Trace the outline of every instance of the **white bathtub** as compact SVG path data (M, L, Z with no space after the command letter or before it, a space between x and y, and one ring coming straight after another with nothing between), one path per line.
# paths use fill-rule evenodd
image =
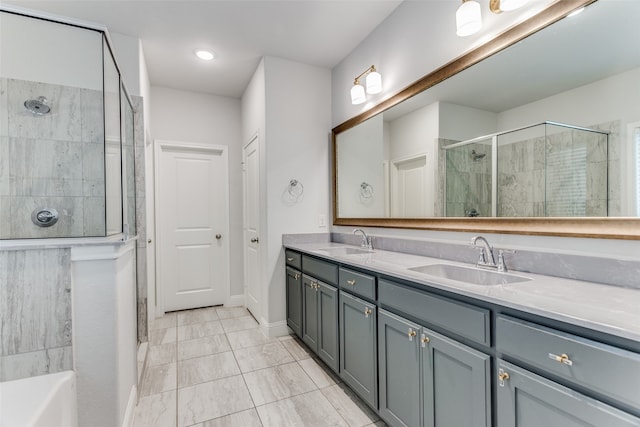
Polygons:
M78 423L75 373L71 370L62 372L0 383L0 427L77 427Z

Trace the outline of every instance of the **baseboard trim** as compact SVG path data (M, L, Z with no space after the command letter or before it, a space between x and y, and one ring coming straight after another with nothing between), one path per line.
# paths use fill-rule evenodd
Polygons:
M281 321L272 323L268 323L263 319L261 321L261 328L264 335L270 338L289 335L289 329L287 325L286 321Z
M127 405L122 424L122 427L132 427L133 425L136 404L137 402L137 386L133 385L130 393Z
M244 294L239 294L241 295L230 295L228 299L228 301L226 305L230 307L235 307L244 306L245 304L245 298Z

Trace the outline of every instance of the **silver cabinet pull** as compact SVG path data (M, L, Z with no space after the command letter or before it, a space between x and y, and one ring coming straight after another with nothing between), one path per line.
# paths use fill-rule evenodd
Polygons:
M366 307L365 308L364 313L366 318L367 318L372 314L372 310L370 308Z
M288 262L292 262L294 259L295 258L288 257L287 260Z
M566 354L557 355L550 353L549 352L548 357L551 359L557 362L570 366L574 363L570 360L568 355Z
M259 243L259 238L255 237L256 238L252 238L251 237L250 242L255 243Z
M354 284L355 286L356 280L354 279L350 280L345 281L348 282L346 283L353 286Z
M505 383L505 381L509 379L510 377L508 373L509 372L505 372L504 369L500 368L498 374L499 372L498 378L500 387L504 387Z

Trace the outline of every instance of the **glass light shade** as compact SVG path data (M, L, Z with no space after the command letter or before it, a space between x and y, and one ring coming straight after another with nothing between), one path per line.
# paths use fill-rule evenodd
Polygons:
M366 100L365 90L363 86L359 84L355 84L351 89L351 96L352 104L356 105L359 104L364 103Z
M463 3L457 10L456 15L457 35L461 37L472 35L481 29L482 25L481 11L480 4L474 0L470 0Z
M500 10L505 11L511 11L517 9L521 7L529 1L530 0L500 0Z
M366 92L370 94L376 94L382 92L382 84L381 75L377 72L373 71L367 75L366 80Z

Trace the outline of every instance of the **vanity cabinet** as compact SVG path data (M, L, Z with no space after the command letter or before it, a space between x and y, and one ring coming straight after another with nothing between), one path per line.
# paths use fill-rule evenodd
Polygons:
M377 309L375 305L341 290L339 296L340 310L339 314L340 330L340 377L347 384L365 401L371 406L377 409L378 399L377 388L378 384L377 335Z
M332 262L316 257L287 250L287 325L351 388L391 426L430 427L487 427L590 426L617 427L640 426L640 353L637 345L533 314L434 290L429 286L371 272L360 266L352 267L340 261Z
M302 338L302 318L303 314L302 293L302 276L300 271L287 267L286 270L286 302L287 324L299 338Z
M623 407L640 410L640 354L508 316L498 316L496 323L496 345L499 356L497 374L498 427L543 425L640 426L640 419L547 378L555 378L572 387L587 390L595 396L600 396ZM511 363L502 359L510 359Z
M380 310L379 314L380 416L392 426L423 426L427 427L448 426L460 426L487 427L491 425L490 356L385 310Z
M338 373L339 367L338 342L338 292L336 288L303 273L302 281L303 320L302 325L302 339L329 367Z
M561 426L584 426L623 427L640 426L640 419L575 391L502 360L498 360L497 413L497 427Z

